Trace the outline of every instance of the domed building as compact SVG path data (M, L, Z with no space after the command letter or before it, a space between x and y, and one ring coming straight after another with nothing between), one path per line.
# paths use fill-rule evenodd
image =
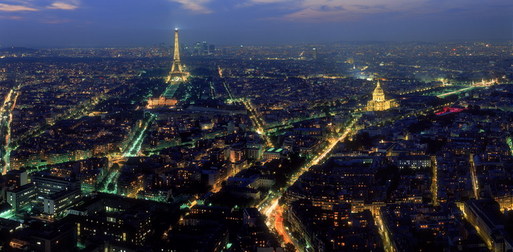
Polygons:
M373 92L372 99L367 104L367 108L366 106L367 111L383 111L398 106L397 102L393 99L386 100L385 95L383 89L382 90L379 80L376 87Z

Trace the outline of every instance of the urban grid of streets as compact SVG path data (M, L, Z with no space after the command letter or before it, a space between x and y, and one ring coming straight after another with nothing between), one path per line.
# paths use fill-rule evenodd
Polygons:
M280 204L280 200L289 187L295 183L299 178L313 166L321 164L330 157L337 145L358 132L363 126L358 123L364 109L360 107L351 112L344 125L339 128L335 137L323 139L324 143L322 150L313 154L301 168L289 178L286 185L276 190L271 191L255 206L266 219L266 224L269 230L279 238L283 245L291 243L299 250L304 250L304 244L291 234L285 225L283 216L286 206ZM142 117L136 122L130 133L126 137L124 146L121 152L109 156L112 165L102 173L103 186L98 191L112 194L121 195L117 187L121 169L125 162L131 157L141 157L149 153L143 147L143 143L152 125L158 118L158 112L144 112ZM219 66L219 79L228 96L225 100L243 106L252 124L252 131L257 133L263 140L267 148L274 147L271 136L273 129L283 127L291 127L293 123L309 120L323 115L314 115L306 118L294 118L283 124L267 123L259 110L255 106L250 98L244 97L236 97L230 87L223 79L222 70ZM9 91L0 109L0 131L2 142L0 149L3 173L9 168L9 153L12 148L10 135L14 109L20 93L20 86ZM423 115L434 112L447 104L431 107L394 117L385 118L378 124L366 126L383 126L401 119ZM486 81L485 80L435 95L440 98L475 90L495 84L496 80ZM187 91L176 99L186 100L191 98L193 90L187 82L176 85L171 85L164 91L163 96L170 97L175 97L177 89L182 88ZM474 197L479 198L479 186L475 167L472 158L470 158L470 172ZM437 205L437 197L438 188L436 159L434 159L433 176L430 190L433 196L433 205ZM374 217L386 249L390 251L391 245L389 240L384 233L383 222L379 216ZM205 196L221 191L222 183L236 174L233 172L222 178ZM137 194L143 189L143 185L136 185L131 191L121 196L132 198L137 198ZM75 109L60 118L62 119L80 117L79 112L86 112L86 109ZM183 208L189 209L196 205L200 197L194 196ZM414 92L423 93L431 92L431 88L425 88ZM215 86L209 81L209 89L211 93L215 93ZM507 138L507 142L512 150L511 138ZM214 138L219 135L207 135L206 139ZM216 97L211 94L211 99ZM106 99L103 97L96 100Z
M346 126L340 130L339 137L334 139L328 139L325 147L322 151L318 153L291 177L286 186L276 191L272 191L256 206L266 218L266 223L269 229L274 233L279 236L283 244L291 243L298 249L303 250L300 244L292 235L285 226L283 222L283 206L279 203L282 196L289 186L293 185L299 177L313 166L321 163L329 157L332 151L338 143L342 142L349 136L355 133L355 127L358 123L359 113L354 111ZM138 124L130 138L127 142L125 150L117 157L111 157L114 163L121 165L130 157L135 157L143 155L141 151L142 146L147 130L158 115L151 113L147 113L144 118ZM8 94L5 99L1 109L2 118L1 119L2 132L5 138L4 145L2 146L3 152L2 160L4 164L4 172L7 168L8 164L10 146L10 123L12 120L12 112L16 104L16 100L19 95L19 88L13 88ZM243 98L237 98L233 97L232 92L225 82L223 85L230 96L230 100L241 103L247 110L254 127L254 131L263 137L267 147L273 147L272 143L268 135L266 125L259 112L253 106L250 100ZM120 169L111 169L104 175L106 181L100 191L107 193L118 194L117 183L120 173ZM476 85L445 93L439 94L438 97L444 97L450 95L468 91L479 87L480 83ZM182 84L171 86L166 90L164 95L172 97L179 85L187 85L187 82ZM136 197L138 191L143 188L137 187L126 197ZM382 232L382 221L377 217L375 220ZM186 208L192 208L197 202L192 199ZM221 185L217 185L210 191L214 193L221 189ZM473 183L477 183L474 170L472 173ZM391 247L386 244L387 238L382 236L385 243L386 249ZM221 181L223 181L236 174L229 174ZM436 189L436 184L431 185ZM477 185L473 185L476 191ZM400 118L407 117L407 115Z

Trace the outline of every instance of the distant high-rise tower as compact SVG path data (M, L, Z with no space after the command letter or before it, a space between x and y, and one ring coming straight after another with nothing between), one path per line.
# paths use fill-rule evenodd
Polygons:
M186 81L189 76L189 73L184 71L184 66L181 64L180 55L179 37L177 28L175 28L174 37L174 55L171 70L166 80L168 83L175 84L181 82Z

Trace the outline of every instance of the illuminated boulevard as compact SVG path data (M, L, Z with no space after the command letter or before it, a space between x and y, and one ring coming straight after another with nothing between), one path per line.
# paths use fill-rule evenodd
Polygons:
M258 206L258 208L262 214L266 216L267 220L266 223L271 230L273 230L281 237L283 244L291 243L298 249L300 247L291 235L287 230L283 223L283 216L284 206L279 205L279 201L286 190L298 180L301 175L307 171L313 166L318 164L325 160L331 153L337 144L345 140L353 131L355 126L358 121L358 115L356 118L352 119L346 127L342 134L336 139L330 141L325 149L312 159L304 166L295 173L288 182L285 189L284 187L277 192L271 192Z
M20 92L18 87L10 90L5 99L0 110L0 127L1 145L0 149L1 157L2 170L2 174L4 174L10 169L9 164L11 148L11 125L13 118L13 111L16 105L17 100Z
M438 98L443 98L450 95L454 95L469 91L479 87L489 87L498 83L496 79L491 79L493 80L482 80L481 82L473 83L471 86L462 88L457 90L452 91L440 94L437 95Z
M103 186L98 190L105 193L118 194L117 183L123 163L130 157L135 157L140 155L142 144L146 135L147 130L155 119L157 115L153 114L146 115L144 120L140 121L140 124L136 127L135 132L128 142L125 151L121 155L115 156L110 157L110 161L117 166L112 165L107 171L103 171L104 182L102 184ZM135 197L137 193L139 187L137 187L127 196Z

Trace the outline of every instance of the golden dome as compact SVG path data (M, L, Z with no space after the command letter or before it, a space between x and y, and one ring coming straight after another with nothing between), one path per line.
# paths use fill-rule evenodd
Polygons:
M382 89L379 81L378 80L377 85L373 92L373 100L376 101L385 101L385 97L383 89Z

